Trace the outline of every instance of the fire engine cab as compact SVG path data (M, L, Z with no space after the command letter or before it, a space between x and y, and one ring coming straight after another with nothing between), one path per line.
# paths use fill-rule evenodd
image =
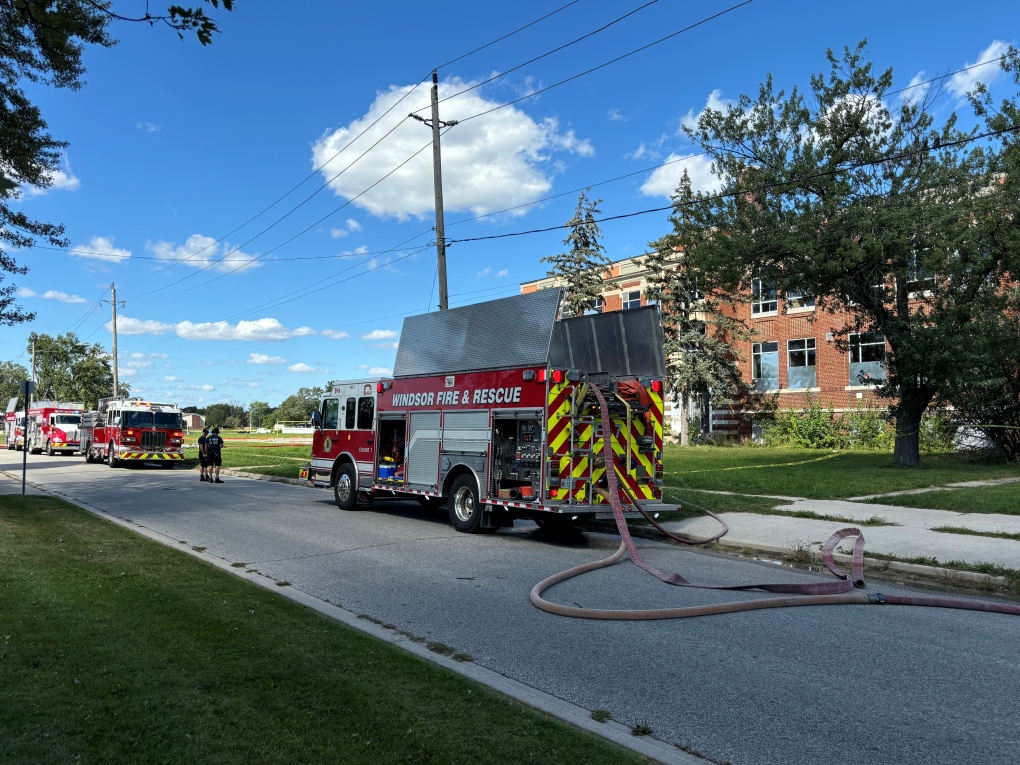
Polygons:
M466 533L511 526L517 517L533 518L540 526L566 525L583 517L613 518L606 471L615 470L624 514L637 514L636 502L648 512L675 508L662 505L663 343L658 307L557 320L561 290L551 289L405 319L392 378L337 382L322 399L316 415L311 464L301 472L315 486L332 488L337 506L348 511L383 498L417 498L426 505L446 504L453 527Z
M57 454L72 454L80 448L79 428L84 405L79 403L66 403L51 401L37 401L29 410L29 433L28 442L30 453L38 454L44 451L50 456Z
M99 401L97 410L85 413L82 419L82 449L88 462L105 462L111 467L126 464L156 463L168 469L184 459L183 448L184 431L181 412L176 404L152 402L136 399L106 398Z

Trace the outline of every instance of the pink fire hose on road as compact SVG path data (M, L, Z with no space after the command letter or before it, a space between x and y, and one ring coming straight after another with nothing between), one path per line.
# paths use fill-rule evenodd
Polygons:
M845 528L833 534L823 547L822 554L826 567L837 577L836 581L801 584L778 583L720 586L691 583L677 573L665 574L644 561L629 531L620 500L620 489L614 468L607 463L608 498L612 506L616 525L622 539L620 546L610 557L571 568L542 580L531 591L530 600L537 607L550 613L568 617L605 620L650 620L694 617L763 609L818 605L906 605L982 611L1020 616L1020 606L982 601L857 593L854 588L863 588L864 536L858 528ZM551 586L584 573L613 565L621 560L625 553L638 566L667 584L697 589L744 590L755 589L798 596L744 601L710 605L639 610L617 609L592 609L556 604L543 598L542 593ZM721 532L707 539L695 540L672 534L649 516L623 486L630 501L656 529L669 538L685 544L704 545L721 538L729 529L721 518L709 512L724 527ZM850 576L841 570L832 556L838 543L848 537L856 537ZM592 385L590 389L599 402L602 424L603 454L611 454L606 439L610 431L608 405L598 386Z

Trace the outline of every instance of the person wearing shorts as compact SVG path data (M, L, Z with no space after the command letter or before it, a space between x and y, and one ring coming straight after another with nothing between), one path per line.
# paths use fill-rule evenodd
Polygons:
M205 482L210 480L206 442L208 437L209 432L209 428L203 428L202 433L198 440L199 454L199 459L201 472L200 481Z
M206 440L206 448L210 474L210 477L206 480L213 483L225 483L219 478L219 473L222 462L221 452L224 441L219 435L219 427L214 427L211 434Z

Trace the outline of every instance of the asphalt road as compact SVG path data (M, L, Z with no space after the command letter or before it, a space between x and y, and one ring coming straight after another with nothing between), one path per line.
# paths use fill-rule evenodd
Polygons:
M29 456L29 480L271 576L310 594L468 654L483 666L589 709L608 709L621 723L647 722L657 737L732 765L815 765L823 763L919 765L1017 763L1020 740L1020 619L1001 615L900 607L808 607L659 622L598 622L551 616L531 606L527 593L537 581L560 570L608 555L619 544L615 538L587 533L567 540L552 538L528 522L492 535L472 536L454 533L444 515L407 502L377 503L373 511L339 512L327 491L227 477L224 485L203 485L194 470L109 469L71 457ZM738 600L769 595L684 590L664 585L626 562L548 590L549 599L589 607L645 608ZM812 580L815 574L703 552L640 541L647 559L658 567L704 583ZM0 451L0 469L20 475L21 453ZM871 583L867 591L909 593L911 589Z

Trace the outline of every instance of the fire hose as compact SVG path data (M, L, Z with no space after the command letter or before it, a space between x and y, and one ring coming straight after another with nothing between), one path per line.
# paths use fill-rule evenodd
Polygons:
M763 609L818 605L906 605L994 612L1020 616L1020 606L985 601L859 593L853 591L863 587L864 536L858 528L844 528L832 535L822 548L823 563L838 580L805 584L778 583L774 584L708 585L692 583L676 573L665 574L644 561L629 531L620 498L620 489L654 528L672 540L688 545L705 545L720 538L729 530L724 521L712 512L708 513L722 525L722 531L712 537L696 540L671 533L645 511L626 487L619 484L611 462L607 460L605 473L609 491L598 492L611 503L616 526L622 540L618 549L608 558L576 566L547 578L535 585L530 594L530 600L536 607L553 614L577 618L604 620L651 620L695 617ZM626 555L639 567L665 583L680 587L722 590L759 590L796 596L742 601L709 605L652 609L593 609L556 604L543 598L542 593L554 585L585 573L614 565ZM611 432L608 403L596 384L589 388L598 401L602 426L603 454L612 454L606 440ZM841 570L833 558L838 543L847 538L855 538L850 575Z

